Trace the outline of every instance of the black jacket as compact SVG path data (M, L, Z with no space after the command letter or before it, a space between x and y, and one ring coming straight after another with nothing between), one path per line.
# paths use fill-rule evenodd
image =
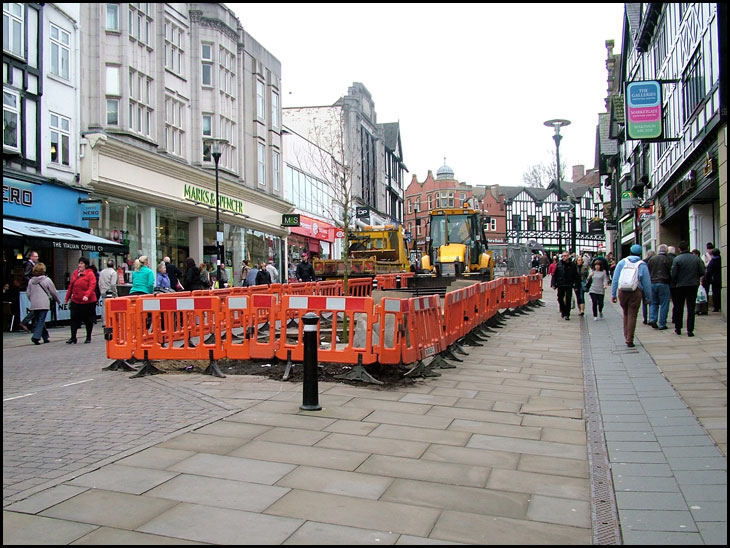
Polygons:
M688 251L684 251L677 256L673 261L671 273L672 282L678 287L699 286L701 277L705 274L705 265L701 259Z
M673 260L674 259L665 253L661 253L651 257L647 262L651 278L651 283L664 283L669 284L671 280L671 271Z
M272 283L270 274L265 268L263 269L259 269L258 273L256 276L256 285L269 285Z
M200 271L197 266L193 266L188 268L185 274L184 282L183 283L185 292L186 291L200 290L203 289L200 279ZM167 277L170 277L169 272ZM171 282L172 285L172 279Z
M302 261L297 267L296 273L297 279L303 282L308 282L313 281L315 276L313 267L311 263Z
M721 256L713 256L706 268L705 279L705 284L719 283L721 279Z
M165 263L166 267L166 271L169 279L171 288L175 291L178 291L177 287L178 281L182 281L183 277L183 273L178 267L171 263ZM182 284L185 285L185 290L189 290L187 284Z
M572 287L577 289L580 284L580 277L576 263L572 261L566 262L561 259L558 263L551 283L552 287Z

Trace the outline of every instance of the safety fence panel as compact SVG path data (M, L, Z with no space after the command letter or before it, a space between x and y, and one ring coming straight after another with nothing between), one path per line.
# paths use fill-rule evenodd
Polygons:
M224 301L223 314L225 322L228 327L224 332L224 340L223 345L226 357L230 359L273 359L279 341L281 325L280 308L280 300L278 294L267 294L255 293L251 295L230 296Z
M450 345L466 334L464 328L464 308L466 296L464 289L458 290L446 293L445 297L443 313L443 332L446 346Z
M370 297L372 294L372 285L373 283L372 278L352 278L348 279L348 296L355 297Z
M336 280L334 281L321 281L314 284L313 291L309 294L324 296L342 296L344 283L342 280Z
M543 282L542 275L538 273L528 276L528 286L527 290L528 294L528 301L534 301L542 298Z
M106 320L105 331L107 357L113 359L129 359L133 356L136 339L136 324L135 303L138 297L106 298L105 305L105 316Z
M415 360L413 357L413 351L411 347L404 348L404 363L410 363L416 360L434 356L444 350L448 344L444 339L442 326L444 319L439 302L439 297L435 295L421 297L410 298L410 320L408 324L415 349Z
M138 298L136 305L137 315L135 357L139 359L147 358L152 359L220 359L224 355L220 336L221 326L220 300L216 297L202 296L179 297L175 295L167 298L149 297ZM206 342L206 336L214 332L218 333L211 342ZM180 340L183 346L175 346Z
M409 299L383 298L380 303L375 309L375 313L378 320L375 326L373 341L374 352L378 355L378 363L383 364L390 364L411 363L417 360L417 349L411 326L410 303Z
M415 273L411 272L404 272L402 273L398 273L380 274L375 277L378 289L395 289L408 288L411 280L415 277Z
M298 361L303 360L303 326L302 317L309 312L317 314L320 319L318 325L318 338L320 345L318 352L318 359L323 362L357 364L371 364L377 362L377 356L373 351L372 337L375 321L373 298L365 297L289 296L283 298L282 309L287 314L280 314L284 322L290 313L294 320L286 330L282 329L281 336L276 354L279 359Z

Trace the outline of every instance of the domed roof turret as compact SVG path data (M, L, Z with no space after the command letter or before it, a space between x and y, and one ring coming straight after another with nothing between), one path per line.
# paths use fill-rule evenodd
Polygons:
M437 172L437 180L454 180L454 172L452 168L445 164L446 159L444 157L444 165L439 168Z

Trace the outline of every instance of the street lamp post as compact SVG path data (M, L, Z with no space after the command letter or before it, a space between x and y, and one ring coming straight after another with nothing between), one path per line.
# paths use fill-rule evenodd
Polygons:
M222 154L222 145L228 141L224 139L211 139L206 141L210 148L210 152L215 164L215 200L216 222L216 257L217 255L216 279L219 283L219 287L221 287L220 281L221 277L221 248L223 239L220 227L219 204L219 161Z
M554 132L553 139L556 145L557 183L558 201L562 201L560 182L561 178L560 169L560 163L559 148L562 137L560 133L560 128L565 126L570 125L571 121L563 119L553 119L544 122L545 126L554 128ZM561 224L559 221L558 229L559 249L559 253L562 254L562 229ZM559 212L559 220L562 220L562 212Z

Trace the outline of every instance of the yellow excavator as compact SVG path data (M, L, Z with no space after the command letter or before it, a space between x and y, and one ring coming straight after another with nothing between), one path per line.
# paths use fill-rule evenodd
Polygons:
M488 250L487 240L485 236L481 213L465 204L463 208L439 208L429 211L427 249L421 260L422 271L430 272L438 277L479 277L483 279L493 279L493 265L492 252Z
M408 250L403 228L395 225L367 225L351 233L349 238L350 242L349 251L349 277L372 276L379 274L406 272L410 269ZM343 277L345 268L345 261L341 259L316 259L312 260L315 274L318 278L336 278Z

